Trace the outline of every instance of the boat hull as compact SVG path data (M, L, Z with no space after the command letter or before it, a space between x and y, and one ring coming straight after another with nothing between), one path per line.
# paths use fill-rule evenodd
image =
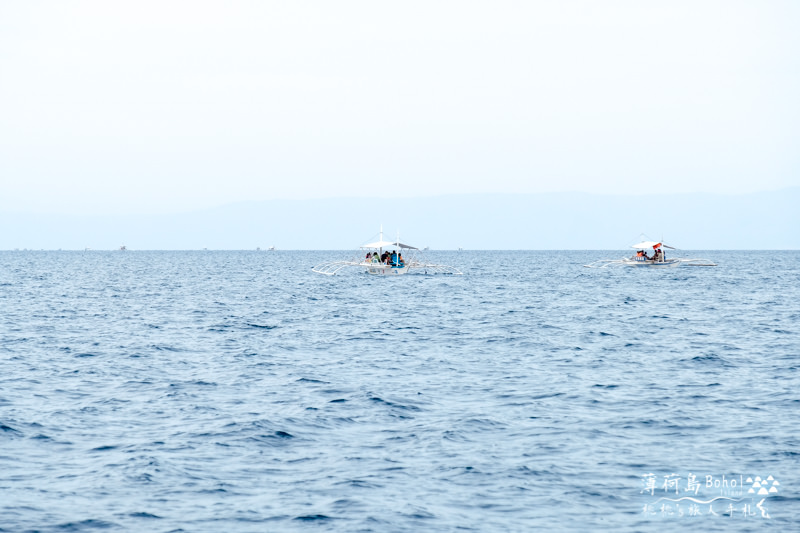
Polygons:
M390 276L403 275L407 273L409 269L409 266L398 267L381 264L364 264L367 273L371 275L382 276Z
M663 261L643 260L629 259L623 261L623 264L627 266L643 268L672 268L680 266L681 261L678 259Z

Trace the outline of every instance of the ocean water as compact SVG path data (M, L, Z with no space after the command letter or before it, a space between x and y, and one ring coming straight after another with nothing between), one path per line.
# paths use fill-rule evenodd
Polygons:
M591 270L581 266L596 259L620 257L623 252L430 252L431 259L463 268L465 276L408 276L386 279L355 273L326 277L310 272L315 262L347 255L340 252L42 252L0 252L0 531L526 531L657 531L695 528L699 531L797 530L800 518L800 252L697 252L719 263L715 268Z

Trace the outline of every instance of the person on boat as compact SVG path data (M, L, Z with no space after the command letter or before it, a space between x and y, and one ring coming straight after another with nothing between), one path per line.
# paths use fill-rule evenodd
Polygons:
M400 267L404 267L405 266L405 262L403 258L401 253L399 253L398 256L398 264Z
M396 251L392 251L391 256L391 265L393 266L397 266L397 253Z

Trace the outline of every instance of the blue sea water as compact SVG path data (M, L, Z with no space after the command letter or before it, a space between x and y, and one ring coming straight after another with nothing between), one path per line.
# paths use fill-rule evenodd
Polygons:
M800 519L800 251L693 253L719 262L717 267L593 270L581 266L596 259L620 257L623 252L431 252L431 259L461 267L465 276L408 276L386 279L355 273L326 277L310 272L314 263L343 255L338 252L19 252L0 252L0 531L526 531L657 531L693 528L703 531L797 530ZM748 493L758 477L772 493Z

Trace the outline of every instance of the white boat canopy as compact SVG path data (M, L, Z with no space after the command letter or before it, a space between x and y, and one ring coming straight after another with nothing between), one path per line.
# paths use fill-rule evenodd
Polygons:
M671 249L675 249L675 248L664 244L659 242L651 241L645 241L632 245L631 248L638 249L644 249L649 248L656 249L663 246L664 248Z
M418 250L418 248L399 242L394 242L381 240L376 242L367 244L360 246L361 249L380 249L393 246L399 248L403 249L407 249Z

